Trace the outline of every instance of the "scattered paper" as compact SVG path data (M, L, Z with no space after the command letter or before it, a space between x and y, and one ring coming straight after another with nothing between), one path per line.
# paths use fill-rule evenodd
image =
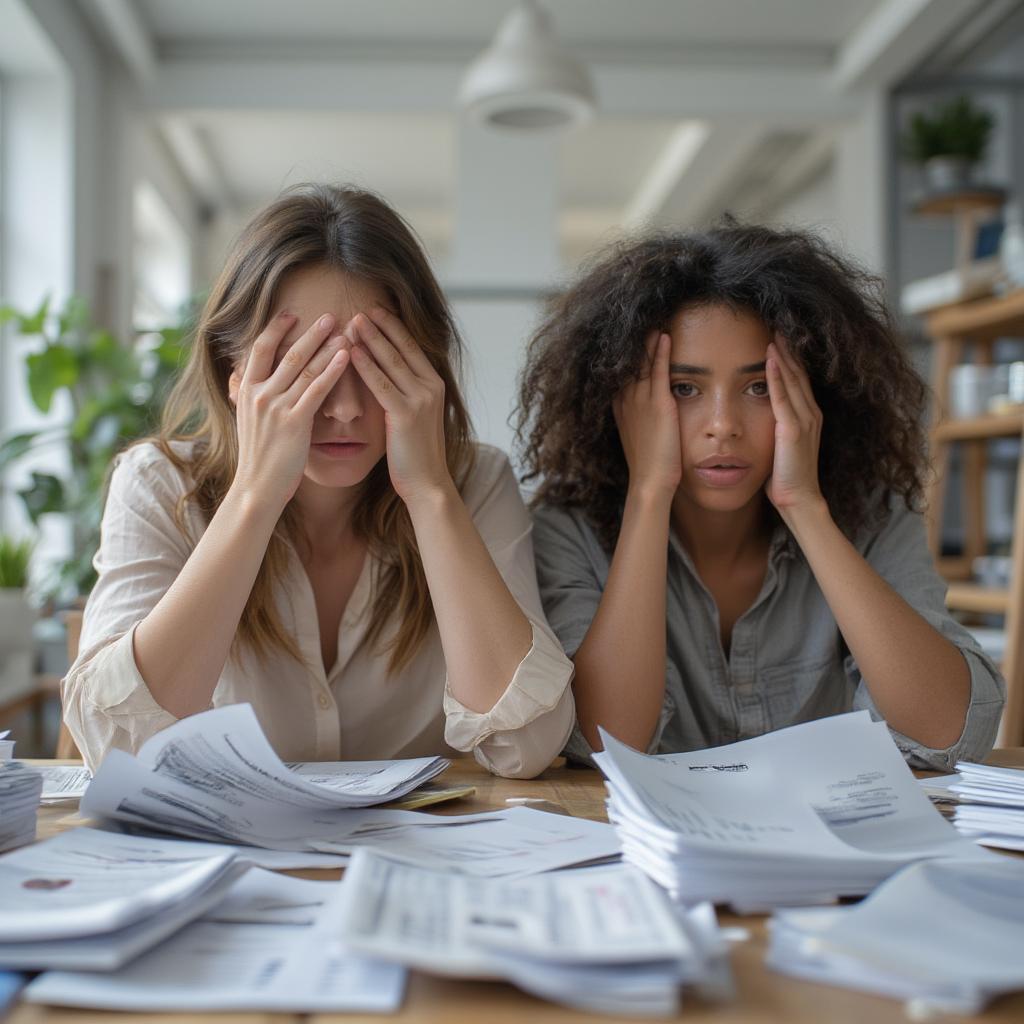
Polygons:
M979 862L947 860L917 863L894 875L858 906L779 911L773 916L767 966L783 973L902 999L914 1020L940 1013L978 1014L995 996L1024 988L1024 862L1010 858L995 857Z
M448 766L444 758L423 758L392 762L367 762L368 768L331 773L329 786L286 768L263 735L250 704L228 705L183 719L145 742L136 758L118 749L108 753L81 801L82 814L130 822L150 829L195 838L287 850L308 850L310 839L331 839L345 819L345 808L370 806L401 797Z
M81 800L92 778L91 774L85 766L46 765L36 767L43 777L41 803L46 804Z
M79 827L0 858L0 904L3 908L3 931L0 943L0 967L32 969L60 966L90 969L112 969L156 944L216 904L247 866L230 853L212 853L206 845L120 835Z
M443 816L385 809L349 811L345 827L334 840L314 842L317 849L347 854L364 845L394 859L418 866L452 870L480 877L520 877L566 867L618 858L621 851L614 828L605 823L551 814L529 808L517 807L493 812L455 816Z
M394 1013L401 1005L406 973L401 967L352 955L342 948L337 921L342 882L305 882L262 873L255 880L248 875L212 916L188 925L172 938L113 974L53 971L41 975L27 987L23 996L30 1002L108 1010L143 1012L175 1011L180 1012L247 1011L304 1013L355 1012ZM273 906L300 912L293 921L281 921Z
M677 1010L679 985L704 974L711 951L722 949L707 931L708 914L687 924L643 874L622 865L549 873L516 880L480 879L405 865L365 849L356 850L348 870L340 923L346 945L357 952L443 975L478 978L504 978L529 991L564 1004L591 1011L663 1016ZM697 941L690 930L702 932Z

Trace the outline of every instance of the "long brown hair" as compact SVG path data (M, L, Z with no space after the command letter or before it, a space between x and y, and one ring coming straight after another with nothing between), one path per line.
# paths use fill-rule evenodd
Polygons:
M473 453L468 416L458 386L463 347L450 310L419 243L407 223L380 197L358 188L311 184L294 186L252 220L237 239L210 294L197 325L188 363L167 401L156 445L195 483L175 511L183 531L186 504L193 501L209 523L234 479L238 458L235 410L228 396L228 379L269 319L284 276L297 268L319 265L340 271L380 288L417 341L446 386L444 428L448 468L460 488L472 464ZM380 564L373 583L369 640L389 652L389 671L396 672L411 659L433 621L433 609L410 517L390 482L385 458L367 476L353 515L353 527ZM235 644L243 640L260 654L277 647L302 660L296 642L282 627L274 605L273 584L284 575L288 560L287 543L300 548L305 543L297 510L291 502L278 521L240 621ZM193 442L187 459L174 451L172 441ZM389 622L397 622L397 630L386 641L382 633Z
M597 254L567 291L556 299L532 339L520 381L517 432L527 479L539 478L535 502L583 509L609 551L615 547L628 483L628 468L612 412L612 398L643 369L645 337L684 308L717 305L750 313L783 336L806 369L823 416L819 461L820 486L836 521L851 538L880 519L893 497L919 509L928 470L923 418L928 389L913 368L884 303L881 282L834 252L815 235L729 221L703 232L653 234L616 244Z

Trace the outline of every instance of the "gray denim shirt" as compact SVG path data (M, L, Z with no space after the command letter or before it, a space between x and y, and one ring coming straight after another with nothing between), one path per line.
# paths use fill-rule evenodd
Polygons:
M728 657L722 649L716 604L674 533L670 534L667 585L667 637L666 686L661 716L648 751L661 753L694 750L720 745L829 715L867 708L875 719L881 719L822 592L791 534L780 524L772 540L766 577L755 601L734 625ZM927 546L923 518L900 505L893 508L886 522L856 545L869 564L929 623L960 649L971 671L971 701L962 735L949 749L930 749L891 728L891 735L912 767L952 770L957 760L981 760L993 746L1005 698L1005 683L994 665L966 630L949 616L944 603L946 586L936 570ZM541 595L548 620L570 658L576 654L595 615L609 575L610 559L582 511L541 507L534 510L534 544ZM590 763L591 749L576 726L565 750L566 757Z

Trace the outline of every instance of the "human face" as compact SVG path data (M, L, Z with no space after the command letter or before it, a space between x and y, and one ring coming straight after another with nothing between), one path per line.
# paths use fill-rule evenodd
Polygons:
M362 482L386 452L385 413L351 365L347 367L315 415L309 453L304 474L306 479L328 488L352 487ZM324 313L335 315L338 330L343 330L358 312L367 312L376 305L389 308L392 304L378 287L332 268L313 266L294 270L285 277L271 316L287 309L298 318L281 349L277 359Z
M766 351L772 337L765 325L754 316L717 305L681 310L671 321L670 387L676 399L679 419L683 475L676 495L682 511L728 513L749 509L759 502L773 466L775 421L769 397L765 369Z

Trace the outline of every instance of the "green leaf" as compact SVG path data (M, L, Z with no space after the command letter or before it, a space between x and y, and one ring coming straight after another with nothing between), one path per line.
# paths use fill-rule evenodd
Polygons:
M79 373L78 364L72 351L66 345L56 344L47 347L43 352L31 354L26 358L28 370L28 384L32 399L37 408L44 413L49 412L54 393L62 387L71 387L76 383Z
M13 306L6 304L1 306L0 307L0 326L12 320L19 319L22 317Z
M14 435L5 440L0 447L0 469L20 458L30 450L42 432L38 430Z
M19 330L22 335L34 335L43 333L50 306L51 296L47 294L34 314L19 317Z
M67 334L86 330L89 324L90 316L87 303L79 296L72 295L67 301L64 308L60 314L58 320L60 335L63 336Z
M63 481L51 474L32 472L32 485L18 491L30 518L35 525L38 521L43 514L63 511L65 506L65 489Z

